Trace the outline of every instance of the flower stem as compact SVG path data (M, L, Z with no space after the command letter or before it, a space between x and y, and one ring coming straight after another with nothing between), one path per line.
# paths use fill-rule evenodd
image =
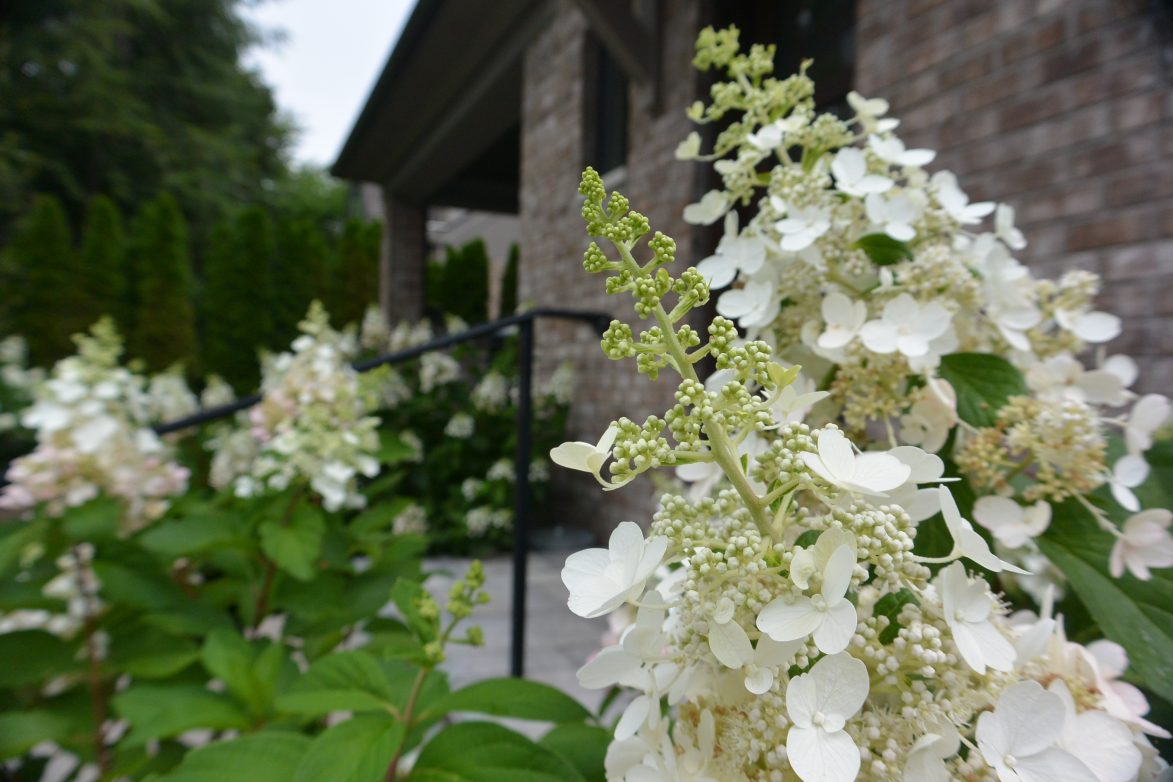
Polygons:
M722 469L750 511L756 525L763 536L770 536L770 522L763 502L753 489L741 467L739 455L723 428L707 418L702 418L702 422L714 460ZM682 378L699 383L699 378L687 353L677 337L674 325L660 302L651 311L664 335L665 346L678 373ZM627 247L620 243L613 243L622 258L624 265L634 273L638 273L639 267Z

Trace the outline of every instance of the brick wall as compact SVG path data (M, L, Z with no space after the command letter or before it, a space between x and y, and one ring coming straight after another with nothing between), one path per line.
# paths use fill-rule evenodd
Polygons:
M1167 393L1173 379L1173 79L1163 57L1170 52L1170 34L1153 1L1123 0L859 0L857 87L864 95L888 98L908 144L939 149L938 165L952 169L974 200L992 199L1012 203L1030 244L1020 255L1041 276L1055 276L1072 267L1093 270L1105 277L1101 306L1125 317L1125 332L1110 348L1136 357L1142 365L1141 387Z
M581 218L577 186L584 162L583 139L584 68L588 28L585 18L568 0L557 1L552 21L526 52L522 114L520 301L533 305L564 306L608 311L629 321L634 317L627 297L606 297L602 278L584 273L580 262L588 242ZM690 128L683 111L694 98L695 81L690 63L699 3L693 0L663 4L661 61L664 77L658 112L653 112L650 89L638 86L632 88L628 167L619 189L630 197L634 208L647 214L653 227L677 238L681 259L692 258L691 232L679 217L682 209L694 196L695 168L673 161L673 150ZM613 363L602 357L597 335L583 325L542 321L537 332L538 372L547 372L564 361L572 362L578 372L579 386L570 424L570 438L596 441L610 421L623 414L637 421L652 413L659 415L670 405L674 384L653 384L635 373L633 362ZM590 528L603 535L624 518L647 523L654 503L649 481L639 481L616 492L604 494L591 477L558 469L550 511L563 521Z

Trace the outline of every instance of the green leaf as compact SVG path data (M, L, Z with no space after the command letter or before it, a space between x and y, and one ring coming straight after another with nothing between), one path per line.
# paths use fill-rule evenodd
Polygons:
M612 733L601 727L579 723L558 724L538 741L539 745L555 753L572 765L587 782L605 782L605 771L604 762L607 750L612 738Z
M30 544L40 541L48 528L48 522L44 519L39 518L29 523L8 523L0 524L0 576L5 576L13 569L19 566L23 553Z
M557 753L497 724L482 722L466 722L453 725L439 733L423 748L408 778L409 782L584 782L584 778L574 765Z
M18 712L0 713L0 760L21 755L36 744L46 740L60 741L68 737L71 731L71 722L64 716L53 712L41 710L30 710Z
M115 499L108 497L100 497L81 506L67 510L60 520L61 527L72 541L91 541L115 538L119 531L119 524L123 511L122 505Z
M271 644L260 651L233 630L217 630L209 635L201 650L201 661L212 676L223 681L228 691L245 704L253 715L262 716L268 712L285 657L281 648Z
M976 427L989 427L995 424L998 411L1005 405L1009 397L1028 393L1024 378L1020 372L1006 360L994 355L978 353L954 353L941 358L940 375L952 385L957 397L957 413L962 420Z
M280 712L308 717L319 717L335 711L370 712L375 711L388 713L400 709L405 703L418 669L399 662L379 660L364 651L351 651L331 654L314 663L305 674L277 699L276 706Z
M559 723L584 721L590 718L590 712L575 699L555 688L539 682L513 678L499 678L481 681L470 685L439 699L428 708L427 716L436 717L455 712L473 712L490 715Z
M880 266L893 265L903 260L912 260L914 255L907 243L895 239L883 233L874 233L865 235L856 241L853 246L863 250L873 262Z
M165 520L145 530L138 538L139 543L146 549L171 558L185 557L228 548L248 546L248 538L241 533L240 521L228 512L203 515L197 515Z
M895 639L900 629L897 619L904 605L918 603L916 596L912 591L903 587L900 591L886 593L875 605L873 610L873 614L886 616L890 620L890 624L880 633L879 638L882 644L889 644Z
M280 569L303 581L312 580L317 572L316 565L326 527L325 521L320 510L302 502L291 515L287 524L282 524L281 519L269 518L262 522L259 529L262 550Z
M270 732L247 736L230 741L213 743L190 752L177 769L159 778L159 782L289 782L311 743L310 738L296 733Z
M162 632L148 624L136 624L113 636L111 650L111 661L115 666L138 678L156 679L172 676L200 659L200 648L190 640L173 636Z
M380 445L378 456L381 464L389 466L413 459L416 455L415 449L396 433L384 429L379 431Z
M1110 536L1099 529L1089 512L1075 501L1069 500L1053 507L1052 521L1047 531L1038 541L1042 551L1068 579L1072 587L1107 637L1122 645L1128 653L1131 669L1145 686L1167 700L1173 700L1173 669L1167 662L1173 658L1173 582L1168 574L1158 571L1150 581L1141 581L1127 572L1121 579L1112 578L1107 569L1112 542Z
M74 646L49 633L37 630L0 634L0 687L10 687L37 684L80 667L75 658Z
M172 737L196 728L229 729L243 730L251 727L253 721L230 697L209 691L197 686L181 684L143 684L139 683L112 698L112 703L116 712L131 723L132 729L123 741L130 747L141 746L151 740Z
M365 715L344 722L329 729L313 740L291 778L293 782L383 782L396 749L403 740L404 725L387 716Z

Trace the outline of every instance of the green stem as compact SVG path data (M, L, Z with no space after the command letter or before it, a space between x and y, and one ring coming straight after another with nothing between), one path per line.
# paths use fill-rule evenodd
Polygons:
M714 460L722 469L744 502L760 532L767 537L770 533L770 524L765 505L754 491L741 467L740 457L723 428L707 418L702 418L702 422ZM674 325L661 303L657 303L652 313L664 334L664 341L678 373L682 378L700 383L699 378L687 353L677 338ZM627 267L634 273L638 272L639 267L627 247L618 243L613 243Z
M404 733L397 746L386 775L386 782L395 782L399 763L407 743L408 737L411 730L415 707L420 693L427 676L431 669L427 668L421 668L415 679L403 712Z
M262 558L265 563L265 569L259 593L254 609L254 629L259 626L267 614L268 610L271 592L277 570L276 563L262 554ZM282 526L288 526L297 504L305 493L304 487L299 487L292 492L287 506L280 522Z

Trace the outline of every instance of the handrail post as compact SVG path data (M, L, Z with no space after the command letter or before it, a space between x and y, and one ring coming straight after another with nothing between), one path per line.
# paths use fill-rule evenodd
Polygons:
M532 443L532 379L534 318L528 318L519 323L517 435L514 465L515 474L514 489L514 535L512 609L511 677L524 676L526 604L527 592L527 571L529 543L529 523L530 485L529 472Z

